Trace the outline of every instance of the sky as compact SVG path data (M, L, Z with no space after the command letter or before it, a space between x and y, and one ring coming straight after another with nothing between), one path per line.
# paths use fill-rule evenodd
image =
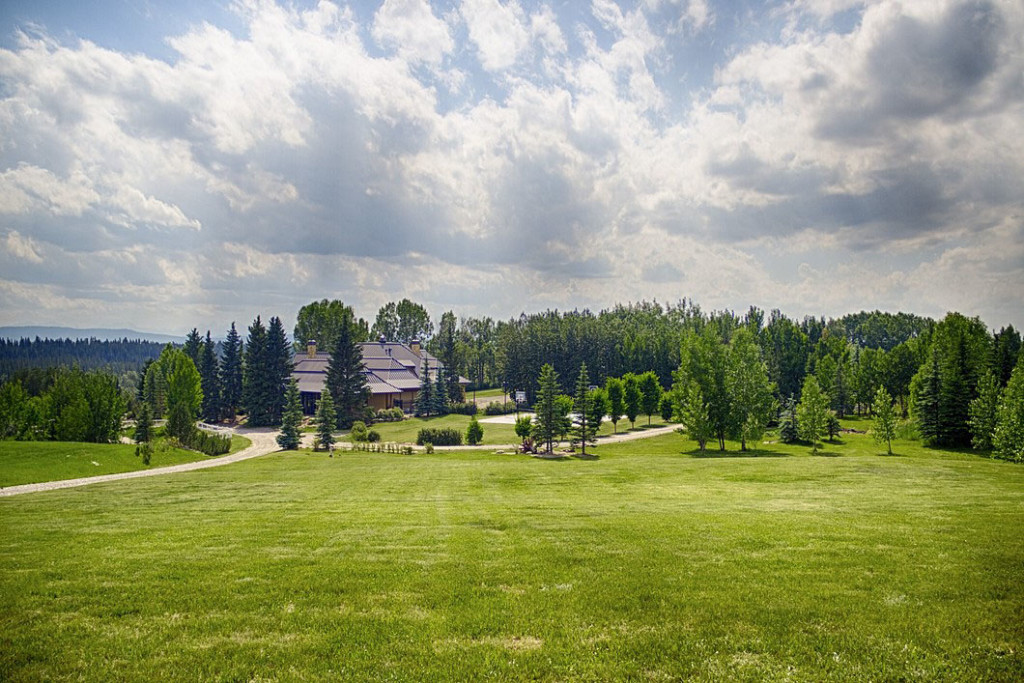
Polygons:
M693 300L705 309L777 308L792 317L900 310L937 318L952 310L979 317L990 327L1024 326L1024 4L1016 0L800 0L715 2L711 0L571 1L489 0L346 2L79 0L5 0L0 6L0 325L116 326L174 335L279 315L289 328L303 303L340 298L371 322L381 304L409 296L431 312L502 319L551 308L600 310L620 302Z

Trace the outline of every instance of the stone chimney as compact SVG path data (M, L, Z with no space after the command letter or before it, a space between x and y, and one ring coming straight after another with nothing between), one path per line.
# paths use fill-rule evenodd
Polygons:
M315 340L309 340L307 343L307 354L308 358L313 359L316 357L317 351L317 344Z
M417 356L421 355L421 341L417 338L411 340L410 345L411 351L417 355Z

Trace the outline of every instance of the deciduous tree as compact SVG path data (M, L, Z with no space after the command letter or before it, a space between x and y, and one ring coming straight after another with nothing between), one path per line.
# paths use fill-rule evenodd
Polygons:
M797 408L799 434L803 440L811 442L813 453L817 452L820 441L826 429L829 412L829 402L828 395L821 391L816 377L810 374L805 380L801 396L801 401Z
M873 419L873 438L878 443L886 443L888 455L892 455L891 441L895 438L897 422L892 398L884 386L879 386L872 405Z

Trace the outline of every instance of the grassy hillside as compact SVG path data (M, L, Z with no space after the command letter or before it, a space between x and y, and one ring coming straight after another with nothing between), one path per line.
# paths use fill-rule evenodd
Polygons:
M899 443L896 457L881 456L868 438L852 434L813 458L807 448L770 445L753 457L693 456L693 443L674 435L599 447L600 459L551 461L473 452L410 456L283 453L210 470L0 500L0 680L89 679L218 678L473 680L484 678L562 680L714 678L741 679L1021 679L1024 664L1024 467Z
M23 442L4 440L0 442L0 483L2 487L31 483L69 479L138 470L147 468L135 454L135 446L124 444L103 444L68 442ZM209 458L203 454L188 450L164 447L160 440L153 454L149 468L185 463ZM251 443L247 438L236 435L232 437L231 452L237 452Z

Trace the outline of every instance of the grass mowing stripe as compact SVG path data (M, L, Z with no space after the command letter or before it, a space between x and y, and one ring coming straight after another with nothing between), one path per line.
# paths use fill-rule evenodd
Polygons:
M744 679L1019 679L1023 670L1024 469L1007 463L899 444L900 457L883 457L866 437L851 434L829 448L840 457L809 457L806 448L767 444L757 457L694 457L685 437L670 436L598 447L599 460L552 462L480 452L408 456L288 453L167 479L121 482L0 501L0 678L152 678L168 671L181 678L606 679L690 677Z

